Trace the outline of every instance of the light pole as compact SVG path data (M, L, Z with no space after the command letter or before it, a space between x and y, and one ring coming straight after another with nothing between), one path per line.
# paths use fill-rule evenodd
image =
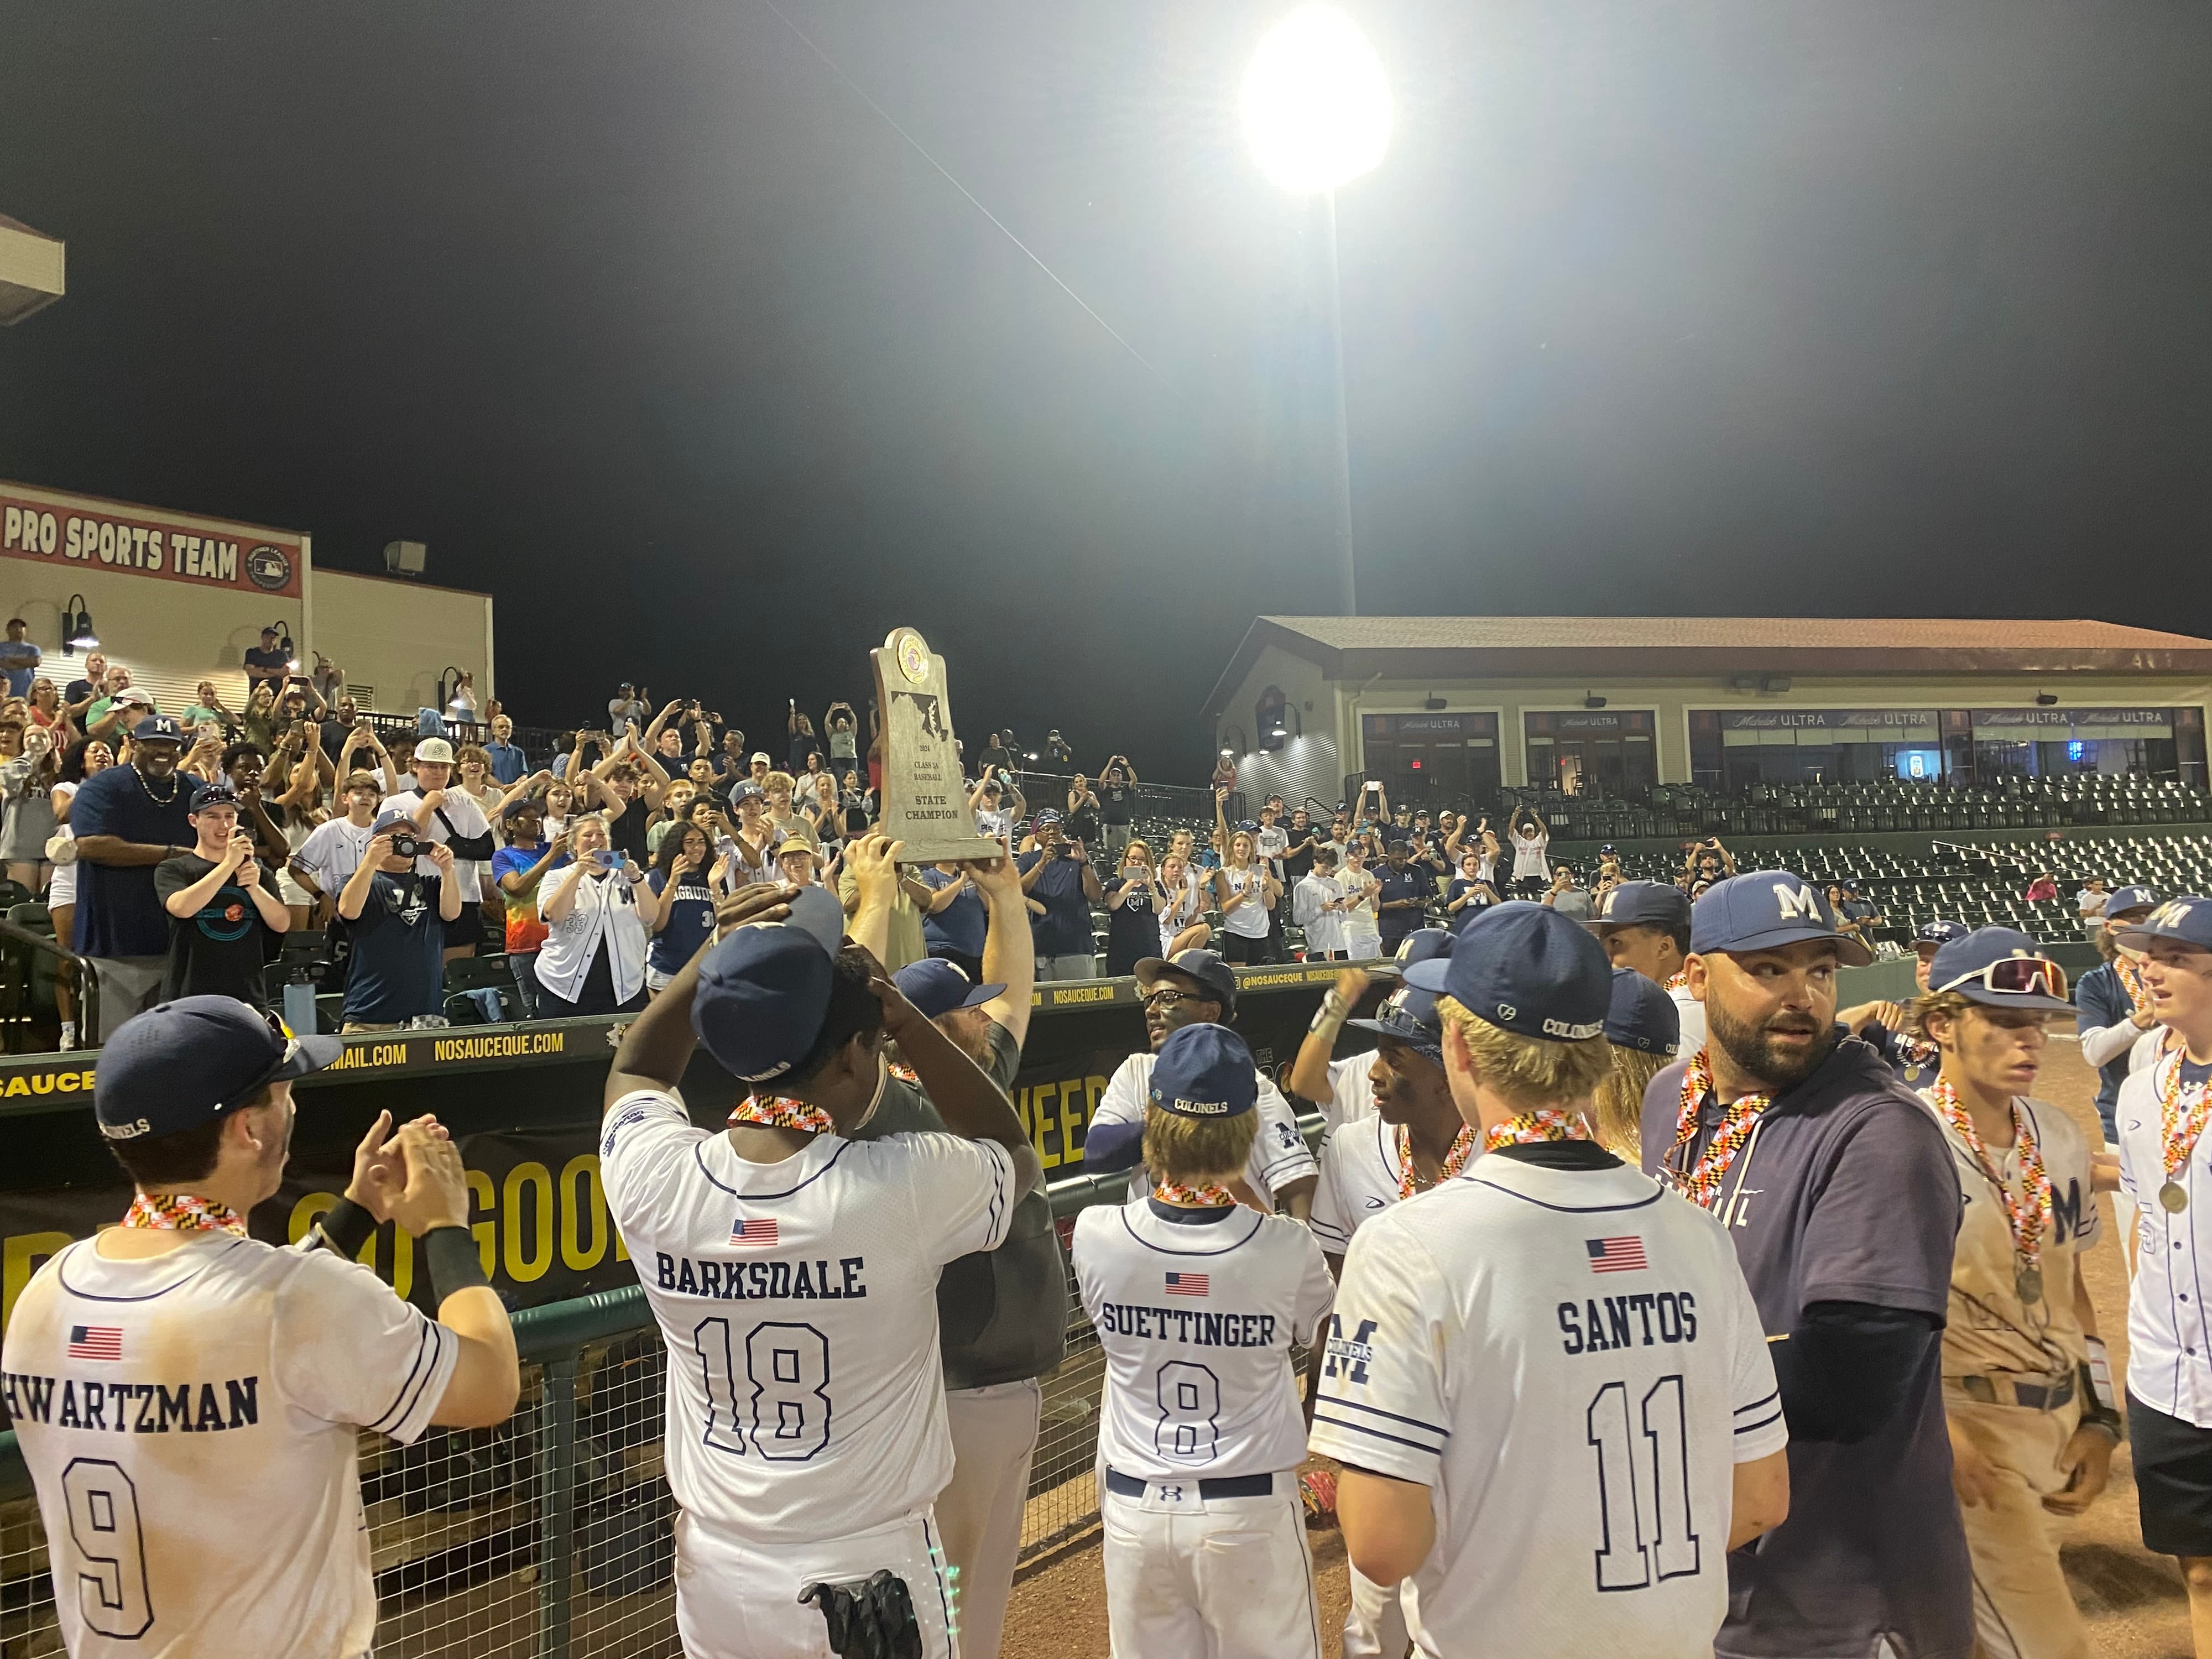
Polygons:
M1334 379L1335 528L1341 605L1346 615L1358 615L1351 495L1348 424L1334 193L1342 185L1378 166L1388 146L1392 121L1391 99L1380 62L1352 19L1331 5L1309 4L1290 13L1264 35L1244 77L1242 102L1245 135L1262 170L1277 185L1298 197L1322 196L1328 285L1328 318Z

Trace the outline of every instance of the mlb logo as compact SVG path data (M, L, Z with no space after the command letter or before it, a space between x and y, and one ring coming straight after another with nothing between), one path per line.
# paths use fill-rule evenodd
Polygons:
M733 1246L761 1247L775 1245L778 1242L778 1224L775 1219L771 1218L752 1219L740 1218L733 1225L730 1241Z
M1200 1297L1209 1296L1209 1276L1202 1273L1169 1272L1165 1273L1164 1289L1167 1295Z
M123 1358L121 1328L100 1326L75 1326L70 1328L67 1349L68 1357L74 1359L109 1362L118 1362Z

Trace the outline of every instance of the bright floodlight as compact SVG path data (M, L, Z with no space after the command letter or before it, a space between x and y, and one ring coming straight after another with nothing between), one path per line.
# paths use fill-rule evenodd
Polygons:
M1280 187L1298 195L1330 191L1377 166L1389 142L1392 115L1389 94L1380 61L1352 19L1330 5L1310 4L1292 12L1266 33L1243 82L1243 116L1246 136L1264 173Z

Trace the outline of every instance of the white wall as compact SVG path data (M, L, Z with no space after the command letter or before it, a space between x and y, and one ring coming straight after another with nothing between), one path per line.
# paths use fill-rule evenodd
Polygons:
M410 714L434 702L439 674L449 665L472 672L479 701L495 694L492 596L396 579L315 568L309 576L313 647L344 671L348 686L374 688L372 705L378 712Z
M1340 763L1337 696L1313 664L1273 644L1262 647L1244 682L1232 696L1215 727L1215 747L1236 750L1239 787L1254 804L1268 793L1279 793L1293 806L1310 797L1331 806L1340 799L1346 767ZM1279 751L1261 751L1255 723L1256 703L1270 685L1281 689L1297 711L1288 722L1294 733Z

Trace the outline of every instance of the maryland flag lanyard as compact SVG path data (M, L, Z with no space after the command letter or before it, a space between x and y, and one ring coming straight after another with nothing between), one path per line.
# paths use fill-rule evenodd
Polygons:
M1510 1145L1594 1139L1580 1114L1546 1108L1515 1115L1493 1127L1486 1133L1484 1151L1494 1151ZM1464 1132L1455 1142L1450 1158L1460 1158L1462 1143L1472 1138ZM1411 1196L1404 1189L1404 1182L1410 1180L1411 1166L1408 1157L1406 1176L1401 1177L1401 1196ZM1458 1172L1448 1158L1443 1172L1445 1179Z
M2041 1300L2045 1287L2039 1264L2042 1240L2051 1230L2053 1211L2053 1188L2031 1122L2014 1101L2009 1107L2022 1170L2025 1202L2016 1199L1988 1152L1970 1115L1960 1103L1955 1087L1947 1079L1939 1079L1928 1093L1938 1113L1967 1146L1984 1178L1997 1193L2008 1220L2016 1259L2016 1286L2021 1304L2032 1306Z
M1474 1152L1474 1135L1471 1126L1462 1126L1441 1164L1437 1185L1452 1179L1462 1172ZM1396 1131L1397 1153L1401 1170L1399 1194L1401 1200L1410 1199L1425 1188L1419 1182L1413 1158L1409 1126L1399 1125ZM1526 1138L1553 1139L1570 1138L1570 1131L1556 1135L1529 1136ZM1516 1119L1492 1132L1493 1137L1513 1127L1511 1123L1525 1121ZM1484 1150L1492 1150L1499 1144L1512 1144L1491 1139Z
M2189 1195L2179 1178L2209 1119L2212 1121L2212 1091L2202 1081L2184 1091L2179 1079L2186 1048L2177 1048L2161 1060L2158 1089L2160 1106L2163 1160L2166 1178L2158 1192L2160 1204L2169 1213L2179 1214L2188 1207Z
M1772 1100L1769 1093L1743 1095L1725 1109L1722 1122L1694 1167L1674 1169L1675 1184L1686 1198L1711 1212L1717 1209L1726 1173L1758 1126L1761 1114ZM1712 1091L1711 1074L1705 1055L1701 1050L1686 1066L1680 1091L1676 1140L1668 1164L1697 1139L1699 1111L1707 1095Z

